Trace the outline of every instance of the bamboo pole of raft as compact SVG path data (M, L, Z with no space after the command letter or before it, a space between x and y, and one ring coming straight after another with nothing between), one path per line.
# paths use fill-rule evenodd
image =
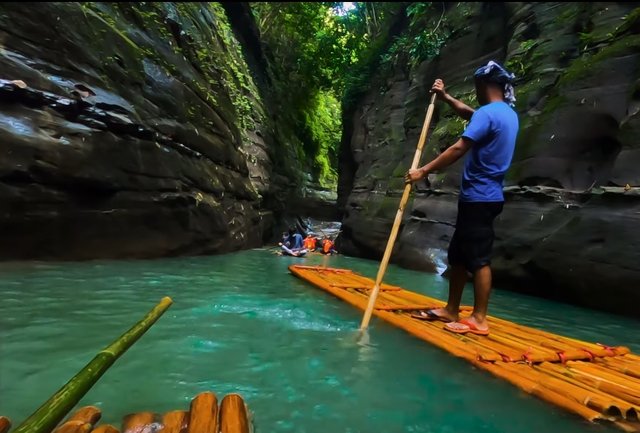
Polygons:
M582 383L593 389L601 391L630 403L640 408L640 392L627 386L625 382L621 383L598 376L583 373L555 363L542 363L536 367L542 370L550 370L562 376Z
M155 422L156 416L154 412L144 411L145 412L133 413L128 415L123 418L122 425L122 433L138 433L143 431L145 427Z
M111 344L102 350L81 370L11 433L50 433L64 417L99 379L110 366L149 329L173 303L170 297L164 297L148 314Z
M163 428L161 429L161 433L179 433L183 430L186 430L188 423L188 419L189 413L184 410L176 410L165 413L162 419Z
M545 381L545 385L547 385L549 378L559 379L569 384L581 389L580 392L587 392L588 397L582 400L585 405L609 414L616 412L618 416L624 417L626 419L636 417L633 403L625 400L605 391L598 386L594 387L587 383L576 379L572 375L567 375L563 368L552 363L543 363L531 368L537 371L547 374ZM606 401L606 405L601 403Z
M369 301L359 329L365 330L369 324L384 275L386 271L400 226L406 204L407 204L412 187L412 183L406 183L404 189L384 254L378 271L373 289L369 297ZM436 95L437 94L433 93L430 100L422 130L412 163L411 169L415 169L418 167L434 110Z
M11 422L10 419L4 416L0 416L0 433L5 433L9 430L11 426Z
M186 433L217 433L219 429L218 403L216 395L211 392L204 392L197 395L191 402L189 414L188 425Z
M74 421L70 421L66 422L62 425L56 429L55 429L53 433L89 433L92 429L92 425L88 423L81 421L78 420Z
M95 425L100 419L102 415L100 409L94 406L86 406L79 409L75 412L69 417L69 421L82 421L86 423L90 423L91 425Z
M640 379L640 363L636 366L629 364L618 359L608 358L610 359L600 359L596 360L598 364L605 365L609 369L617 371L625 375L633 378Z
M54 430L54 433L87 433L91 431L93 427L101 417L101 412L97 407L91 406L87 406L79 409L72 415L61 425Z
M251 429L249 424L247 408L241 396L237 394L229 394L224 397L220 406L220 433L249 433Z
M120 433L118 429L112 425L108 424L102 424L94 429L93 429L91 433Z

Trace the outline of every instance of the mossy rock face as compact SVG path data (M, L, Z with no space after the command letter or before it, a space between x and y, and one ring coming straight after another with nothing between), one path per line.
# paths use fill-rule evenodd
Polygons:
M8 82L0 83L4 103L0 110L0 134L7 156L0 164L0 170L7 175L0 184L0 198L12 210L2 216L3 227L12 233L13 242L0 249L0 258L53 258L142 257L229 251L261 244L271 229L269 221L262 222L261 215L281 212L287 198L300 192L305 162L289 149L295 126L271 118L270 89L256 85L253 76L267 71L251 71L221 3L128 2L118 3L86 3L43 3L35 7L20 7L7 3L0 5L0 24L4 56L0 69L2 80L22 80L29 86L23 90ZM242 22L252 24L252 15ZM20 248L9 247L19 242Z
M606 63L612 60L629 55L637 54L640 47L640 35L628 35L616 40L601 49L596 53L592 55L586 56L576 61L566 70L561 79L559 85L562 86L571 86L582 82L599 71L599 69L607 67Z
M424 98L435 78L443 78L450 93L474 105L472 74L475 68L491 59L504 63L517 74L516 103L520 126L514 158L506 177L507 201L503 215L497 219L495 274L503 286L518 286L547 297L563 291L574 293L572 301L617 311L626 310L621 303L598 304L593 294L602 288L640 301L640 292L622 289L633 285L640 274L640 248L631 252L626 245L640 245L640 232L634 229L637 219L638 198L628 193L610 193L606 200L594 193L602 186L640 187L640 118L640 53L638 9L634 3L510 3L498 7L479 2L463 20L456 7L447 12L458 29L437 58L414 69L403 94L400 85L380 95L376 87L362 99L361 109L347 130L358 131L349 144L359 165L352 185L342 185L340 191L351 193L339 202L354 204L344 221L345 244L349 253L370 257L382 255L403 185L399 177L410 165L410 154L417 142L428 101ZM446 249L454 229L462 162L430 177L431 189L418 182L406 213L393 261L407 266L428 269L437 261L428 248ZM423 162L432 159L457 139L465 125L447 106L438 102L429 140L424 150ZM385 122L402 99L406 139L401 140ZM385 206L380 196L380 185L390 202ZM616 273L616 284L606 283L611 273ZM597 239L587 233L605 233ZM577 200L575 191L586 191ZM384 149L373 145L385 141ZM379 161L393 159L383 167ZM373 236L363 228L373 227ZM402 80L400 74L390 81ZM386 172L389 179L379 179Z

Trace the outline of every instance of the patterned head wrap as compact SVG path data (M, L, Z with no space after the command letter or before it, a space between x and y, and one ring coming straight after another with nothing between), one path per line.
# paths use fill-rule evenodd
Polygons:
M486 65L479 68L475 71L474 78L502 85L504 90L504 99L509 105L513 107L516 101L514 88L513 87L513 82L515 79L515 75L509 72L503 67L495 61L491 60Z

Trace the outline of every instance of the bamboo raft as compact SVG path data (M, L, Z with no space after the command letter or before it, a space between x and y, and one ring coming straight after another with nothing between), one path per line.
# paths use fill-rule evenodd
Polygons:
M410 317L413 311L444 306L444 302L394 286L382 285L374 312L376 316L426 341L470 362L475 366L506 380L524 391L581 416L590 422L609 421L626 432L640 432L640 356L633 354L625 347L611 347L561 336L494 317L488 317L491 332L487 337L470 334L460 335L443 330L443 323L439 321L430 322ZM292 265L288 269L296 276L307 281L358 308L365 311L374 281L350 270L313 266ZM461 307L461 316L469 315L471 308Z
M150 412L143 412L131 414L124 417L120 429L110 424L97 425L102 415L101 411L97 407L91 406L81 407L54 429L52 433L202 433L250 433L252 429L248 410L241 396L234 394L226 395L218 406L218 400L215 394L211 392L204 392L197 395L191 402L189 410L176 410L161 414ZM7 433L11 425L10 421L5 417L0 417L0 433Z

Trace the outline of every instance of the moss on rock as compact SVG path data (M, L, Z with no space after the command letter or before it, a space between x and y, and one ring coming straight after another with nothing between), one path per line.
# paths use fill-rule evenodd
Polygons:
M594 69L609 59L635 53L640 49L640 35L631 35L622 38L603 48L595 54L585 56L575 61L566 71L561 78L559 85L562 86L569 85L576 82L592 73Z

